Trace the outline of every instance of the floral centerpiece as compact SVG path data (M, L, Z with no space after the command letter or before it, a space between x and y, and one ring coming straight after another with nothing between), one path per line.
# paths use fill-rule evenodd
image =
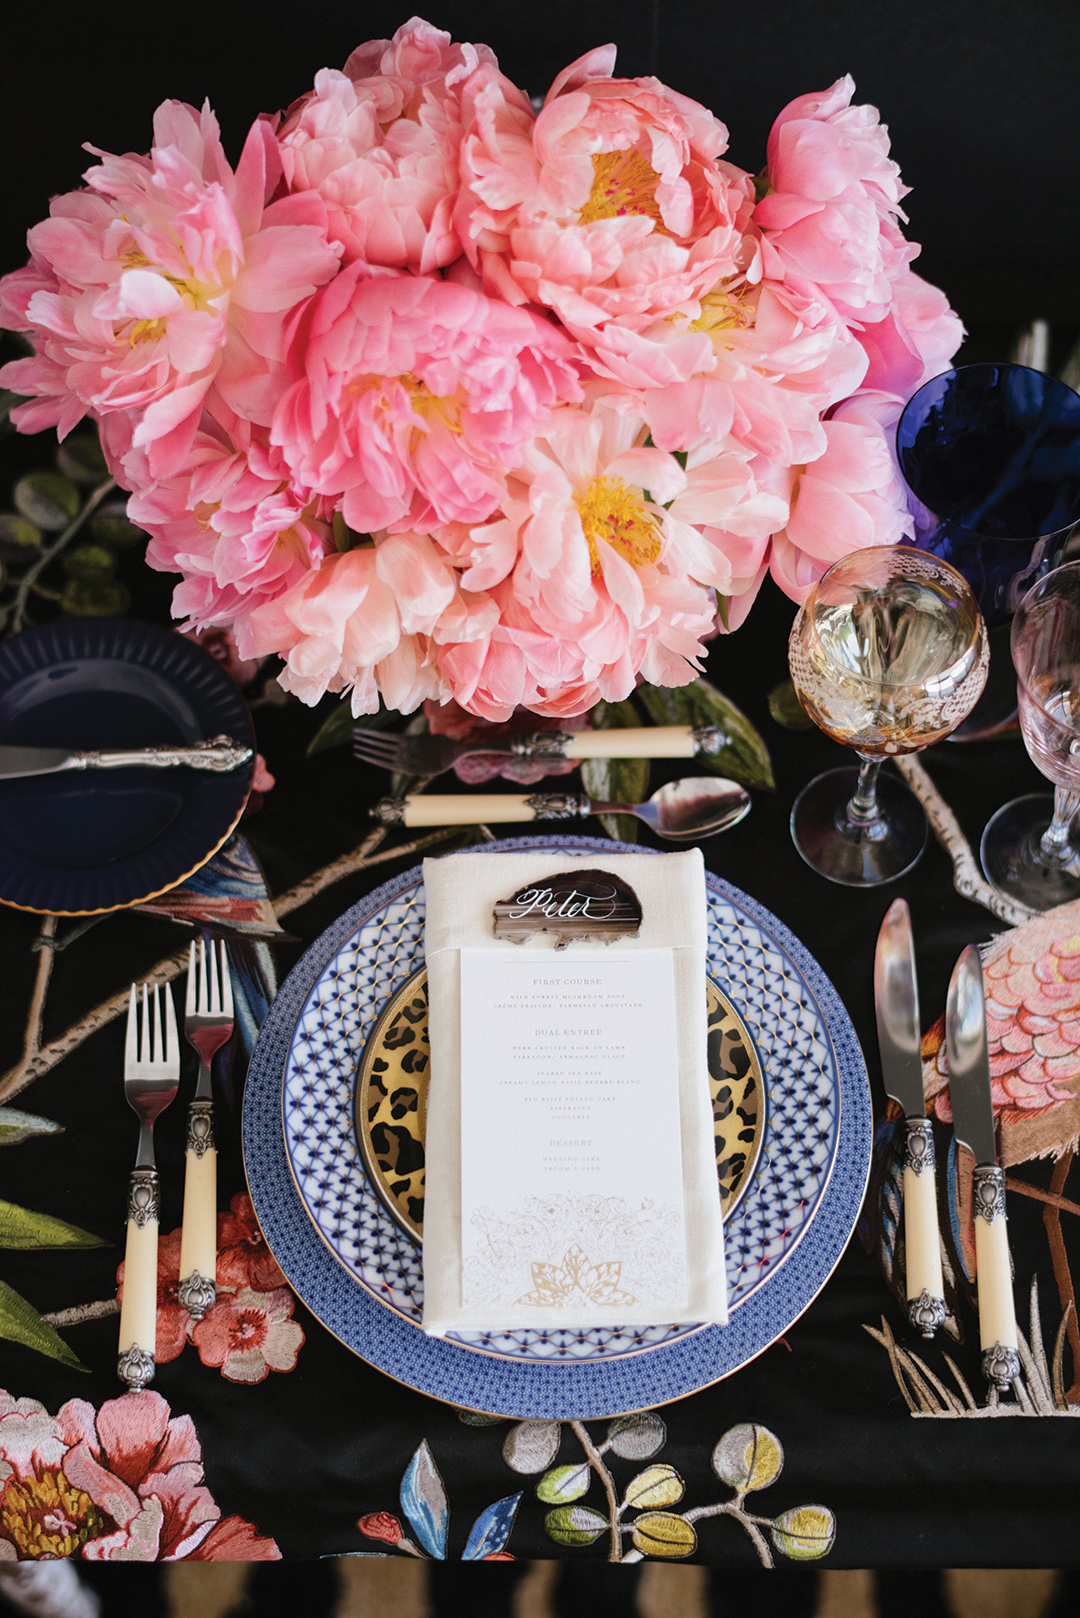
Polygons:
M365 43L283 114L256 119L234 170L225 157L213 111L168 101L157 111L149 156L96 154L83 188L59 197L29 236L30 264L0 280L0 324L27 336L34 352L0 371L0 382L26 398L11 417L23 432L93 420L154 567L181 573L173 610L191 628L231 627L242 657L281 656L283 685L311 704L329 690L350 693L353 714L453 701L468 714L500 723L520 708L561 720L627 697L637 682L678 687L695 679L707 638L741 624L767 571L795 601L837 556L911 531L888 435L907 395L949 361L963 333L944 296L913 273L900 204L905 190L875 108L853 105L851 78L790 103L772 126L765 167L756 177L725 160L729 132L711 112L652 78L615 79L613 47L593 50L560 73L538 110L485 46L463 44L416 18L389 40Z

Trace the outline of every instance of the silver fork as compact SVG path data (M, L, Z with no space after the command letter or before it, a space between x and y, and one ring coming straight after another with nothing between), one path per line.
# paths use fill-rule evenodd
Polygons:
M129 1180L124 1288L119 1333L118 1375L131 1391L142 1389L153 1378L156 1352L157 1261L160 1184L155 1162L152 1129L157 1118L176 1096L179 1078L179 1039L172 992L164 988L165 1013L163 1026L159 987L154 986L152 1018L147 985L142 986L140 1027L136 984L131 986L127 1024L124 1075L124 1095L141 1122L136 1163Z
M576 732L546 731L487 741L482 737L463 742L432 734L409 736L355 727L353 731L353 754L364 762L406 775L437 776L463 757L481 754L497 754L528 760L639 757L643 758L688 757L717 754L729 738L716 726L692 726L649 726L649 727Z
M178 1298L194 1319L200 1319L216 1300L217 1212L216 1155L210 1061L232 1034L234 1021L232 986L225 941L207 951L204 940L190 948L185 1015L185 1037L200 1055L199 1079L188 1113L185 1166L185 1184Z

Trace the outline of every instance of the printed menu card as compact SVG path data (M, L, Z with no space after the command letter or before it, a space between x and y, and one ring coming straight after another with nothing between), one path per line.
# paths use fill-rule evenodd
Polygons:
M517 1313L536 1307L609 1310L646 1304L682 1308L687 1300L674 974L671 950L569 952L463 949L460 957L462 1306Z
M432 1334L633 1327L727 1320L723 1236L707 1058L706 961L707 926L704 868L699 850L660 855L601 852L596 843L580 853L568 846L454 854L424 861L424 935L428 977L431 1066L425 1133L426 1180L423 1243L423 1329Z

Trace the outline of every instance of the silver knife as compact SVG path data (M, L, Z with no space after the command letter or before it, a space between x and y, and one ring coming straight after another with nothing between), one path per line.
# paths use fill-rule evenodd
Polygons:
M1010 1255L1007 1238L1004 1173L998 1165L989 1067L982 969L977 949L969 945L959 957L949 984L946 1013L946 1034L950 1094L956 1138L972 1152L975 1162L972 1186L976 1248L976 1271L983 1373L998 1389L1007 1389L1020 1374Z
M925 1113L918 995L910 913L906 900L898 899L888 909L880 930L875 953L874 988L879 1047L886 1092L903 1108L906 1124L903 1164L906 1292L910 1323L929 1340L946 1319L937 1212L935 1157L931 1123Z
M169 768L181 766L220 773L231 771L252 758L252 749L236 742L228 736L219 736L210 740L184 746L168 745L139 749L104 751L75 751L66 749L13 746L0 746L0 780L45 775L78 770L142 767Z

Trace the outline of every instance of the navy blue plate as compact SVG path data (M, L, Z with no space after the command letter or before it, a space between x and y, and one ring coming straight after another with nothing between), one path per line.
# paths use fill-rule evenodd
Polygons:
M253 763L223 775L182 768L166 770L131 769L0 780L0 903L31 911L68 915L97 913L137 904L178 884L213 855L237 824L250 790ZM70 619L25 632L0 647L0 744L98 750L197 742L223 733L253 748L254 737L248 713L233 683L206 651L172 631L125 619Z

